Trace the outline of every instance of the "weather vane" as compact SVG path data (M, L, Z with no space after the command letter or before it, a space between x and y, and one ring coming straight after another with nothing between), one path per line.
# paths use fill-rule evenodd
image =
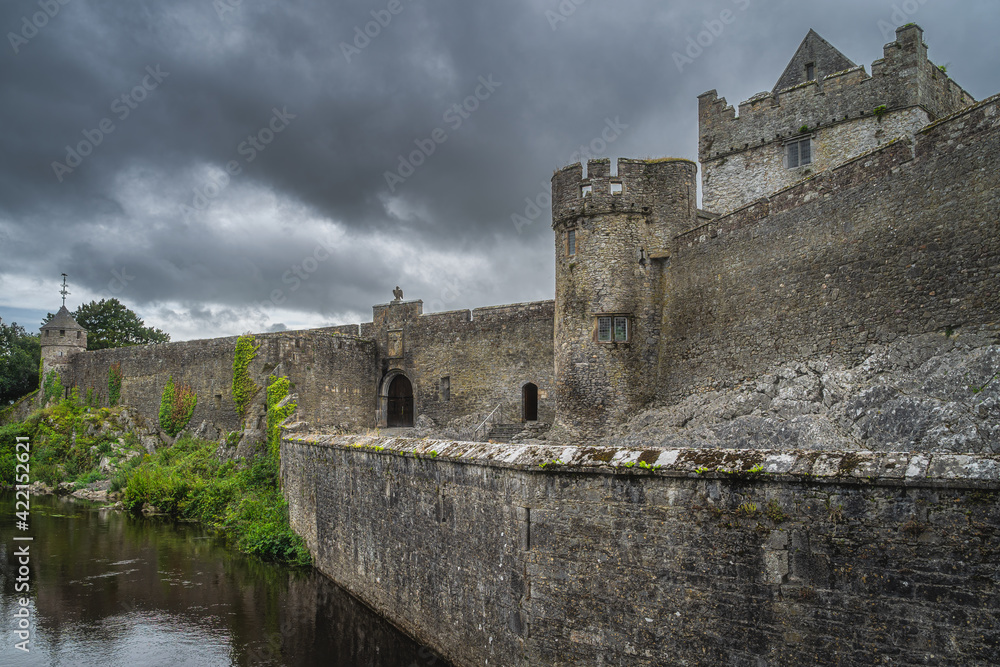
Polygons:
M62 296L62 302L63 308L65 305L66 296L70 294L70 293L67 287L67 273L62 273L63 278L62 289L59 291Z

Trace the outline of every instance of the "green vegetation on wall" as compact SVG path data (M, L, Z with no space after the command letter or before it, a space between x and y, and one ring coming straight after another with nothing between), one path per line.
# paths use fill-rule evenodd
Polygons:
M269 380L267 391L267 439L269 456L277 458L280 450L281 431L280 426L295 411L297 404L289 402L283 406L278 405L289 393L290 383L287 377L276 377L272 376Z
M187 425L191 418L197 402L197 396L192 387L185 384L175 384L171 376L163 390L159 414L159 421L161 428L171 436L175 436Z
M121 363L119 362L109 366L108 373L108 388L109 406L114 407L119 404L121 396L121 389L123 377L121 370Z
M238 337L234 354L233 366L232 395L238 414L241 419L245 418L250 403L256 395L260 388L249 375L249 365L256 356L259 346L255 344L255 340L252 334Z
M45 377L43 385L43 404L47 404L51 400L55 399L58 400L63 398L64 394L64 388L62 384L60 375L55 371L50 371Z

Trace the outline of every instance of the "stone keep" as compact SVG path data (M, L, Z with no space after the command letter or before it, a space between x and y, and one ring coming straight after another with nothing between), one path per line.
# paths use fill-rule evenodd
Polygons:
M664 300L665 273L669 264L668 246L673 237L696 224L696 164L687 160L618 160L617 176L611 176L609 159L588 161L586 178L579 162L555 173L552 180L553 205L552 218L555 235L556 287L554 331L557 422L580 437L602 434L609 423L617 423L655 397L657 358ZM602 336L601 319L607 324Z
M703 208L716 213L730 212L861 153L876 148L903 134L911 135L924 126L972 104L976 101L942 70L929 62L921 28L914 23L897 28L895 41L885 45L883 58L873 63L871 76L810 29L773 90L756 94L739 105L739 115L714 89L699 96L699 160L702 165ZM810 149L808 161L789 161L789 145L807 141Z

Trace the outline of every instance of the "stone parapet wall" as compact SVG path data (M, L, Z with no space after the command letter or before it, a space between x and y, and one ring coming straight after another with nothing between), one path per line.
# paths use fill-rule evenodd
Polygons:
M321 571L391 620L459 665L868 664L887 660L895 664L995 664L1000 658L1000 591L994 575L1000 565L1000 457L939 454L709 450L658 450L512 445L367 437L314 436L286 438L282 446L282 477L293 527L304 535Z

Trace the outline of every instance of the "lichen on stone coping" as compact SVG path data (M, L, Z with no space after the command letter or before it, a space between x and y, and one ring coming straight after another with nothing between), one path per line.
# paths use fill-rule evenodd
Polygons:
M471 442L368 435L334 435L311 434L285 436L285 446L318 446L384 456L398 456L544 472L593 472L715 479L765 480L769 477L815 482L854 483L915 486L936 485L1000 488L1000 455L986 456L942 453L801 451L714 449L650 449Z

